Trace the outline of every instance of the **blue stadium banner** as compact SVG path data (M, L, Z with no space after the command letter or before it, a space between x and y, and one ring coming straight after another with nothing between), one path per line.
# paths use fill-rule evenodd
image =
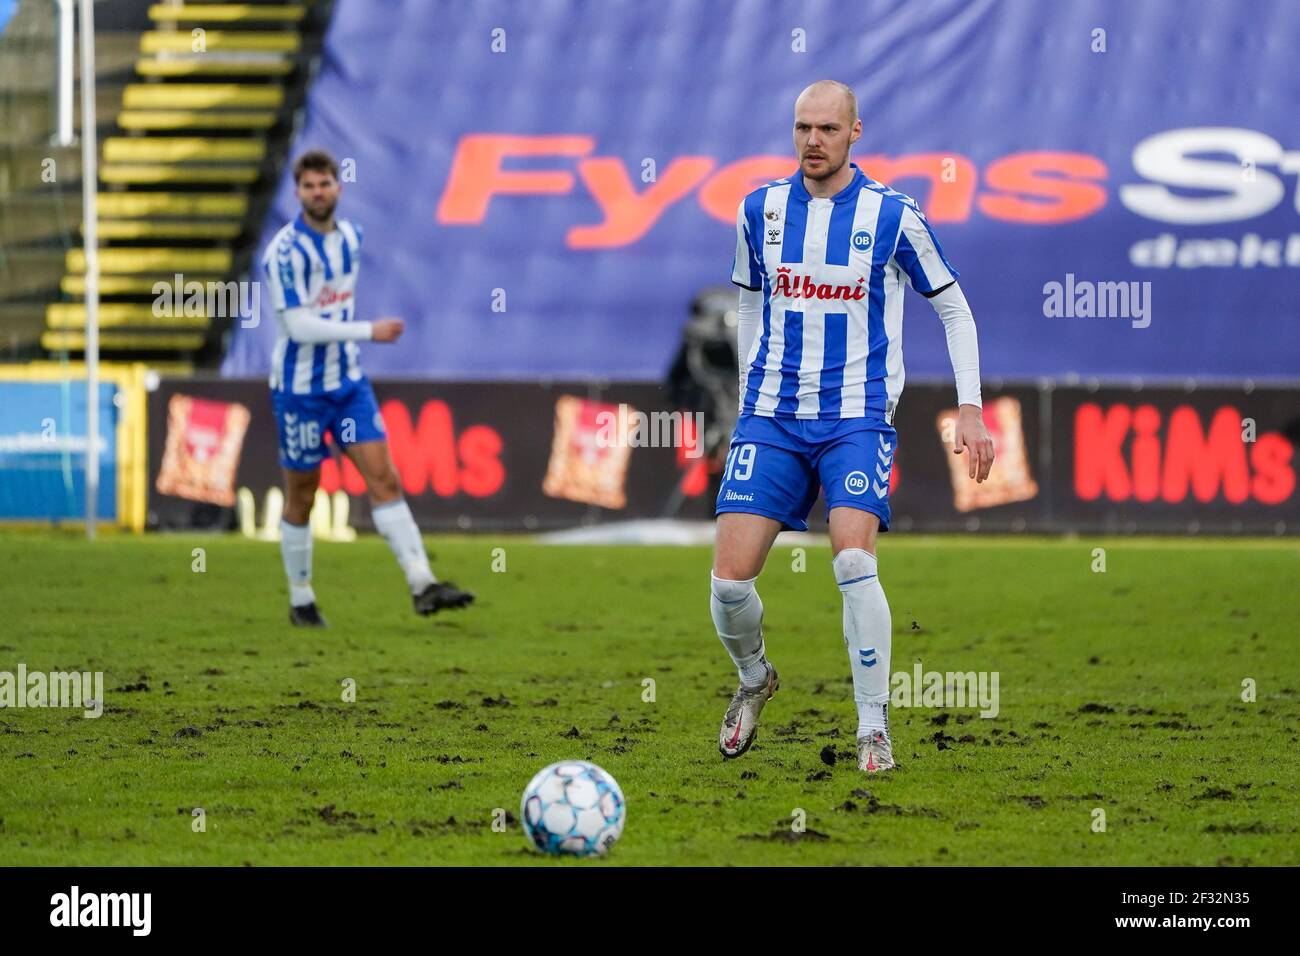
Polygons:
M1138 4L1058 4L1027 0L842 3L799 0L544 2L389 0L382 4L338 4L293 153L324 146L343 161L341 212L366 228L357 317L402 316L411 324L400 348L364 345L367 369L387 377L656 380L667 369L693 294L730 278L735 208L747 190L793 172L792 103L806 83L829 76L855 88L865 128L853 156L869 175L917 198L956 269L979 324L984 373L989 377L1294 379L1300 371L1294 316L1300 253L1299 135L1293 118L1300 98L1300 4L1269 0L1243 4L1196 0L1152 0ZM941 324L920 297L908 301L906 365L913 378L950 376ZM258 327L237 329L224 368L229 376L265 375L276 328L265 295ZM287 168L261 236L262 245L297 209Z
M85 518L85 482L87 451L87 389L84 381L0 381L0 519L45 520L72 520ZM119 410L115 402L118 385L106 381L99 386L98 436L100 472L96 509L101 520L115 520L118 515L118 451L117 442Z

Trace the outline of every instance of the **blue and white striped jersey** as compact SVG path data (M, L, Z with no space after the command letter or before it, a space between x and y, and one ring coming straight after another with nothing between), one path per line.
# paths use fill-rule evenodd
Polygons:
M932 293L953 282L959 274L946 259L931 228L913 199L867 177L855 164L853 181L833 198L811 198L799 172L751 192L739 205L733 283L763 295L762 324L741 340L740 413L780 418L832 420L868 417L891 421L904 381L902 334L904 281L920 293Z
M307 344L291 341L283 316L285 310L306 307L320 320L351 322L355 315L355 289L359 270L362 229L348 220L336 219L336 229L326 234L318 233L304 222L301 214L278 231L263 255L262 266L268 278L279 327L277 340L272 355L269 382L271 389L299 395L326 394L363 379L357 342L353 341Z

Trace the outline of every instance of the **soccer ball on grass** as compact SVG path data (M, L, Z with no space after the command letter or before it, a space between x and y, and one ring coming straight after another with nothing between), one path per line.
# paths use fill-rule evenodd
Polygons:
M582 856L603 855L620 838L626 818L626 805L622 791L613 776L591 762L572 760L551 764L537 773L524 790L521 803L521 820L526 836L535 847L546 853Z

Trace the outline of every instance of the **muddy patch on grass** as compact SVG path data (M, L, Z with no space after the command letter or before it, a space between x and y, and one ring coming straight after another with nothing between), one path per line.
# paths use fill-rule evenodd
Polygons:
M345 810L339 811L335 804L329 804L322 807L306 811L302 811L303 815L312 816L331 827L340 827L353 832L364 832L377 833L377 828L361 825L359 816L354 812Z
M1104 704L1093 702L1088 702L1077 709L1076 713L1081 714L1112 714L1116 712L1115 708L1109 706Z
M610 749L612 753L622 754L627 753L642 741L637 738L632 738L625 735L617 737Z
M413 836L421 837L427 835L440 836L469 834L481 829L480 825L466 821L458 821L454 816L450 816L441 821L417 820L408 821L408 829ZM516 819L507 812L506 823L517 823Z
M1257 821L1246 824L1211 824L1206 826L1202 832L1212 834L1216 833L1233 835L1252 834L1269 834L1278 832L1277 827Z
M1230 800L1234 799L1234 795L1230 790L1219 787L1206 787L1201 793L1193 796L1192 799L1197 801L1206 800Z
M805 842L826 842L831 839L828 834L811 829L807 829L797 832L787 828L783 829L775 829L767 834L743 834L738 839L749 841L794 844Z
M838 811L890 816L911 817L941 818L941 813L933 808L925 807L909 807L883 802L871 791L859 788L852 791L849 798L833 809Z

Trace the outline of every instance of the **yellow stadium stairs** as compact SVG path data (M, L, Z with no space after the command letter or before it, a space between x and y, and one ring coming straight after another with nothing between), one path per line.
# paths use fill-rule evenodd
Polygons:
M247 252L259 226L260 209L249 197L274 174L271 135L286 128L292 88L305 74L304 32L313 0L288 3L158 3L147 8L151 27L139 35L138 53L122 88L116 128L101 139L97 209L99 249L99 346L118 360L142 359L186 367L240 315L226 314L240 299L220 293L247 264ZM68 249L58 302L47 304L41 346L52 354L84 352L87 315L85 254L76 245ZM175 291L196 284L218 294L186 296L172 308Z

